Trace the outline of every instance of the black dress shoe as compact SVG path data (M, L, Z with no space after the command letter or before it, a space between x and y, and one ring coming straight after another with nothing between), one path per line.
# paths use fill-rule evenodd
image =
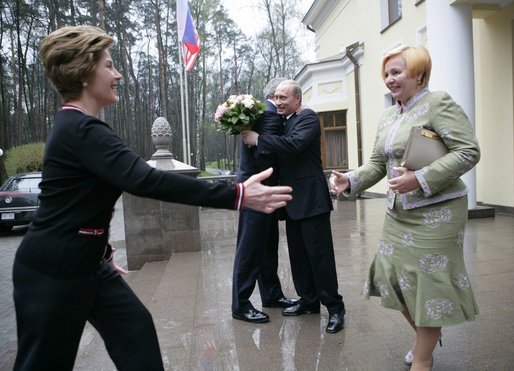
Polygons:
M335 333L339 331L343 328L344 324L344 314L342 313L335 313L329 315L329 320L326 328L326 332L329 333Z
M243 312L237 313L232 313L232 317L235 319L253 323L262 323L269 322L269 318L268 314L265 313L260 311L253 308Z
M285 316L296 316L304 314L315 314L320 313L320 309L318 305L318 307L309 306L299 301L294 305L289 307L282 310L282 314Z
M298 301L295 299L290 299L285 297L281 297L281 298L273 302L264 304L264 302L262 306L265 307L286 308L296 305Z

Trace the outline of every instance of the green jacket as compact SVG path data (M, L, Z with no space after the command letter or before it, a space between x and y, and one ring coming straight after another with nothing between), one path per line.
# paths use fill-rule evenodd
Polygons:
M474 167L480 158L480 149L474 134L474 130L462 108L445 92L429 92L428 89L423 89L408 101L404 112L400 112L399 104L386 109L382 116L378 128L374 148L370 159L366 164L348 173L351 186L351 194L360 193L375 184L385 176L389 179L399 175L392 167L399 167L404 153L411 127L420 126L438 133L449 149L449 153L425 167L414 172L421 186L414 191L397 195L390 190L387 194L387 206L392 209L398 196L404 209L412 209L467 195L467 189L460 177Z

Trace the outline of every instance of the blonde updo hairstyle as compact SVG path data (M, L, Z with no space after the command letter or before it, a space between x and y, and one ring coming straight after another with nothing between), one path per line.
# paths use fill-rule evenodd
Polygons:
M421 78L417 84L422 88L427 87L429 82L432 64L430 55L427 49L422 46L403 46L392 50L386 54L382 61L381 72L382 77L385 81L385 66L388 61L395 56L400 55L406 63L408 76L412 78L420 74Z
M41 45L40 56L43 65L47 76L52 82L56 90L62 97L65 102L76 99L80 96L83 88L83 83L87 81L92 75L101 56L103 51L108 49L114 42L113 38L105 33L102 29L91 26L68 26L56 30L44 38Z

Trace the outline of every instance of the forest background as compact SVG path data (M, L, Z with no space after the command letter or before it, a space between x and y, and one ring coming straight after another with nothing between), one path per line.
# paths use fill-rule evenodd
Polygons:
M96 25L117 39L111 51L116 66L122 75L122 84L118 89L120 98L119 103L105 110L104 119L127 144L148 161L155 150L151 138L151 125L157 117L165 117L171 126L172 138L170 149L175 159L183 162L179 68L179 59L175 0L2 0L0 26L0 148L8 153L11 148L30 143L44 142L51 126L54 114L62 103L45 76L38 54L41 39L57 28L68 25ZM230 137L217 130L213 117L217 106L232 94L249 93L262 100L262 90L269 79L280 76L292 79L306 62L297 42L307 30L301 28L302 17L294 0L255 0L256 5L266 16L256 35L246 36L231 18L222 4L216 0L193 0L189 5L193 20L201 40L201 52L193 71L186 74L188 88L191 165L204 170L208 162L223 160L234 170L237 164L239 137ZM0 165L3 169L3 157L0 157ZM252 18L247 22L257 22Z

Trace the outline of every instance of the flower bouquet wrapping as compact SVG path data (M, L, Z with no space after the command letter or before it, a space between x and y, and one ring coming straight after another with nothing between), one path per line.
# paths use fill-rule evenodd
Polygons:
M252 126L259 118L263 113L265 108L265 104L256 99L252 95L245 94L241 95L232 95L223 103L218 106L215 115L215 122L219 124L218 131L224 131L230 135L237 135L244 130L251 130Z

